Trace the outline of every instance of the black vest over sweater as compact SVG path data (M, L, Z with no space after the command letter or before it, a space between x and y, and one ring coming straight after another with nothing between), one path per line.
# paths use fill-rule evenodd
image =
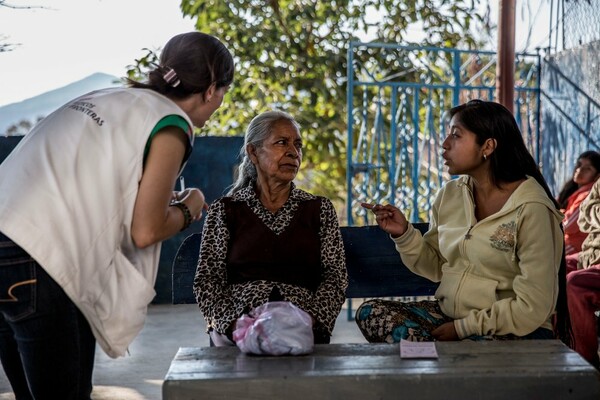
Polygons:
M321 281L320 242L319 232L320 228L320 215L321 201L318 199L300 202L296 211L287 227L278 235L266 226L245 202L239 202L226 199L225 204L226 223L230 233L230 237L226 261L227 267L228 284L242 283L251 281L264 280L289 284L304 287L314 292Z

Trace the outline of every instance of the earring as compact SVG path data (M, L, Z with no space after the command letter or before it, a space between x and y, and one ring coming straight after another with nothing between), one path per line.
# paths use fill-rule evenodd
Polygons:
M484 161L487 160L487 156L485 153L483 156Z

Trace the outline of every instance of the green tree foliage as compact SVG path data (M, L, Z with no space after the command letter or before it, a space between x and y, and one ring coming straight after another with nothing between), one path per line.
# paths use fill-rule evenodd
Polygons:
M295 116L301 125L305 143L304 160L299 185L315 193L342 200L345 196L346 158L346 90L347 50L350 42L359 40L357 35L368 34L375 41L412 45L409 30L414 29L427 32L417 43L422 46L471 47L477 43L469 33L475 23L480 25L484 20L476 11L482 7L474 0L375 0L357 1L273 0L182 0L181 7L183 14L196 20L196 27L200 31L212 34L224 41L236 59L235 81L222 107L203 130L206 134L242 135L249 121L260 112L273 108L285 110ZM135 77L141 63L152 61L150 53L130 69L130 76ZM392 64L403 66L395 60L387 60Z

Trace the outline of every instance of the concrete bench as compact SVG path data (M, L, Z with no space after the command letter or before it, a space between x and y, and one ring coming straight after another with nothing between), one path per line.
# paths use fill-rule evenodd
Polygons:
M163 384L163 400L216 399L280 399L293 400L358 399L362 400L379 399L484 399L488 400L551 399L600 399L600 374L577 354L557 340L540 341L436 342L439 359L400 359L399 344L342 344L316 345L314 353L304 356L273 357L245 355L235 347L180 348L171 365Z
M243 355L237 348L181 348L175 357L163 383L163 398L168 400L191 399L278 399L294 400L347 399L454 399L581 399L600 398L600 374L576 353L557 340L546 341L436 342L439 359L400 359L399 345L375 344L343 344L317 345L313 354L299 357L268 357ZM388 235L376 226L341 228L349 277L348 298L432 296L438 285L410 272L402 263ZM185 239L178 251L173 266L173 303L195 303L192 288L201 240L199 233ZM419 231L426 232L428 224L414 224Z

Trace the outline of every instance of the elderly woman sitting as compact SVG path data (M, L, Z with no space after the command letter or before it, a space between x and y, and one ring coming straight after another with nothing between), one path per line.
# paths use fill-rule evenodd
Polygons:
M226 196L216 200L210 207L205 223L199 261L194 283L194 291L214 345L233 345L232 336L236 320L246 312L269 301L290 301L313 317L314 343L329 343L331 334L345 297L347 278L343 246L336 213L330 200L299 190L293 183L302 161L303 145L298 123L289 114L279 111L268 111L252 119L246 133L238 179Z

